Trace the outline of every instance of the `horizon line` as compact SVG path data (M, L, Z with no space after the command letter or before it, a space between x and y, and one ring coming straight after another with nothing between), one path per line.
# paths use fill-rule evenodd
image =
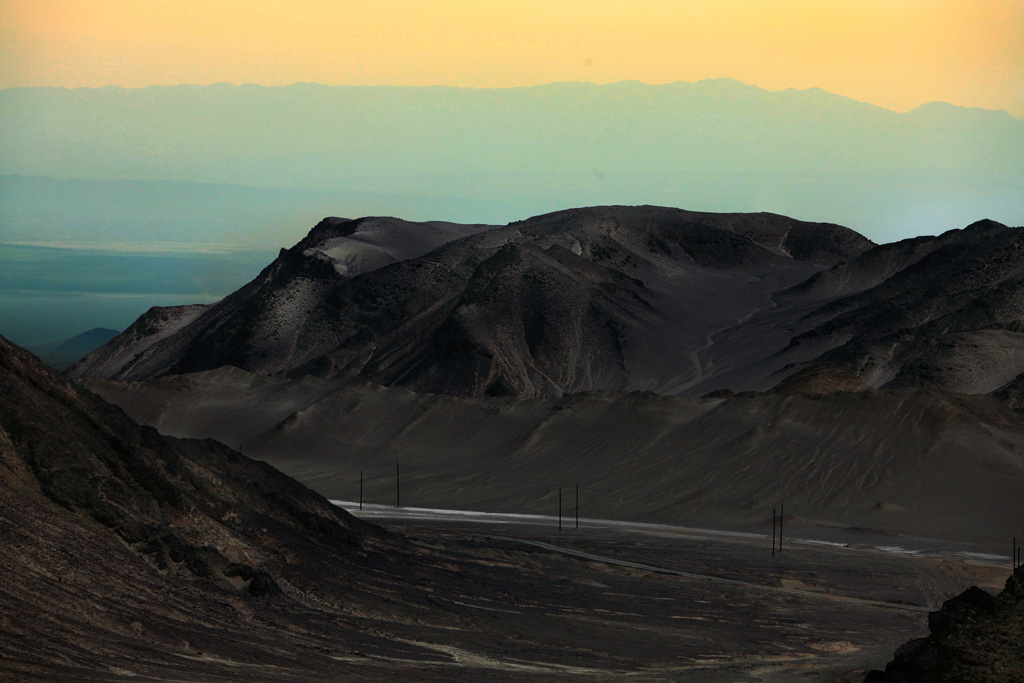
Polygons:
M555 81L525 85L490 87L436 84L418 85L368 84L329 84L316 81L296 81L291 83L270 85L253 82L239 82L219 81L208 83L155 84L135 87L112 84L97 86L26 85L0 88L0 92L19 90L40 90L44 89L73 91L90 90L111 90L138 91L152 89L227 87L240 88L289 88L299 86L312 86L325 88L378 89L439 89L469 91L500 91L523 90L556 86L585 86L598 88L628 85L637 85L654 88L717 82L735 84L746 88L774 94L791 92L798 93L819 93L899 114L905 114L930 105L942 105L969 110L1003 113L1015 119L1024 120L1024 113L1016 115L1004 108L997 109L957 104L943 100L931 100L903 110L891 108L824 89L819 86L800 88L792 86L775 90L747 83L735 78L723 76L705 78L692 81L679 80L660 83L650 83L637 79L627 79L602 83L591 81Z

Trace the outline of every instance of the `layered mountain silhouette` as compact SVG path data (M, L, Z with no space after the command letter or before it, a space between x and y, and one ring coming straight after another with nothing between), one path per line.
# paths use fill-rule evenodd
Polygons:
M499 227L414 224L391 219L324 219L302 242L283 253L252 282L215 305L151 310L121 335L71 369L76 377L135 380L234 366L255 373L364 378L376 383L453 396L553 397L587 391L651 391L666 395L695 396L715 390L764 390L803 367L825 363L843 369L875 388L921 386L966 393L1007 392L1024 369L1022 232L985 220L964 229L880 246L841 226L807 223L771 214L706 214L659 207L599 207L558 212Z

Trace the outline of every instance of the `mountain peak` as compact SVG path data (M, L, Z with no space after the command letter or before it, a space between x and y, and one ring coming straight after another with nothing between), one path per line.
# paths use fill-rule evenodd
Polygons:
M969 225L964 228L965 231L982 231L1005 230L1009 229L1008 226L996 221L989 219L982 219Z

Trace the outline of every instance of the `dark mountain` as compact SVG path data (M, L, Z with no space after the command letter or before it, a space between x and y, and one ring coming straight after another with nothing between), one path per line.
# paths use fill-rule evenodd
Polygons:
M29 351L33 353L50 366L56 369L64 369L70 366L98 347L108 342L119 334L118 330L102 328L94 328L71 338L46 344L33 345L24 347Z
M1024 372L1024 233L988 220L941 235L876 246L848 229L767 214L707 214L655 207L600 207L557 212L502 227L463 232L447 223L444 246L428 253L382 258L358 236L377 224L377 240L398 244L434 227L379 219L325 220L241 290L208 308L156 309L72 369L74 376L133 380L233 366L255 372L351 377L428 392L462 396L552 397L584 391L650 391L670 395L698 395L714 390L764 390L803 367L828 363L875 387L924 386L966 393L993 393Z
M458 239L422 257L359 272L342 265L354 238L335 233L380 219L361 219L350 225L325 220L298 245L286 251L253 282L217 304L201 310L152 312L73 369L75 376L136 379L233 365L253 372L359 376L384 384L400 384L421 391L459 395L554 396L588 390L646 389L672 394L703 383L707 368L697 356L714 335L775 306L771 296L826 268L863 253L872 243L848 229L825 224L811 224L769 214L705 214L655 207L606 207L558 212ZM423 227L393 222L394 240Z
M809 347L819 360L843 366L874 386L931 386L969 393L991 393L1017 377L1024 366L1024 232L990 221L981 221L959 231L877 247L849 263L836 266L796 288L804 293L826 290L851 292L814 311L800 322L814 324L814 328L795 337L786 352L798 357Z

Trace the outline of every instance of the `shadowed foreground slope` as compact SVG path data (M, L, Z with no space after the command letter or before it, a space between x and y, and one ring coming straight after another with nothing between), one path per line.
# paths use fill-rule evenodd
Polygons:
M389 534L354 519L265 464L256 463L216 443L172 440L131 422L121 412L46 370L33 357L0 338L0 649L0 678L20 680L202 680L206 681L411 680L619 680L629 672L645 680L707 681L771 667L780 671L858 671L882 657L879 645L898 640L920 613L878 606L869 600L890 597L894 581L916 602L930 602L936 586L958 585L946 572L927 571L927 582L899 559L857 553L838 557L814 548L773 564L762 545L689 543L689 552L667 543L663 562L686 566L695 555L719 561L723 552L752 566L746 585L664 576L575 559L513 542L448 533ZM838 563L857 576L867 571L886 577L867 585L837 575L836 590L850 598L787 593L778 588L780 577L825 571ZM622 549L637 558L637 549L628 543Z

